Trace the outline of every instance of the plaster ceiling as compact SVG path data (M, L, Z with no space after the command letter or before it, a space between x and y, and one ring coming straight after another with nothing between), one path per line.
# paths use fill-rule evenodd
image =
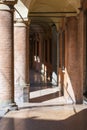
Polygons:
M60 23L63 18L65 17L74 16L78 14L79 12L80 5L81 1L80 3L81 0L21 0L28 9L29 11L29 17L31 20L32 21L36 21L34 22L40 21L38 22L43 21L53 21L56 25L56 23Z
M55 11L59 12L60 10L60 12L67 11L77 11L78 13L78 9L80 6L80 1L82 0L21 0L29 10L31 12L32 11L37 12L38 11L42 12L46 11L46 12L50 11L49 12Z
M31 3L30 10L31 11L61 11L59 12L66 11L76 11L79 5L79 2L79 0L78 0L77 1L78 1L77 3L76 1L76 0L54 0L56 1L52 0L50 0L50 2L47 0L43 0L39 1L41 0L36 0L32 5Z

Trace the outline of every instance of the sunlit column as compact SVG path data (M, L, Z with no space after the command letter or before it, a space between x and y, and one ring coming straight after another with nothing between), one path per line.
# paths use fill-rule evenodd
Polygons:
M14 69L15 73L14 77L15 81L15 96L16 102L28 102L29 100L29 35L28 31L29 33L29 28L27 24L21 21L22 22L16 22L14 25Z
M67 55L68 55L67 62L67 68L66 66L67 74L67 85L66 87L68 95L68 101L70 101L71 99L72 103L82 103L83 99L82 92L82 71L81 73L82 67L81 69L82 60L81 53L84 53L81 50L82 46L81 48L82 41L81 44L78 39L79 38L81 41L81 37L78 37L79 32L82 30L78 31L78 28L82 27L77 25L79 24L80 26L81 24L78 23L81 21L78 21L76 17L69 17L67 23L68 21L68 24L67 29L68 27L67 33L68 37L67 35L68 40L67 49L68 47L67 52L68 50Z

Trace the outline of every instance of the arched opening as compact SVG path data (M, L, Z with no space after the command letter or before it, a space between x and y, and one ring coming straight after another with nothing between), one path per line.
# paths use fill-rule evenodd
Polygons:
M49 25L49 21L44 21L44 19L40 20L37 20L33 18L31 21L29 32L30 32L30 42L29 40L30 46L30 65L30 102L41 102L50 100L51 98L55 98L59 96L58 78L58 72L57 55L57 32L56 25L51 22ZM36 95L38 96L35 96Z
M40 90L46 88L50 88L58 86L57 87L57 91L60 91L62 95L66 98L66 102L76 103L82 103L83 92L83 83L82 79L83 73L81 73L81 71L83 72L83 68L81 68L83 63L82 57L80 54L83 48L80 45L83 41L78 38L81 34L80 32L82 25L82 20L77 19L77 17L82 18L80 11L78 8L80 8L80 0L78 2L74 0L68 1L63 0L62 2L56 0L55 4L54 1L50 0L50 2L45 0L43 1L35 0L31 0L30 2L23 0L24 3L28 10L29 11L27 16L29 20L30 25L29 26L29 37L30 48L29 46L30 58L29 62L30 64L30 100L31 98L31 91L34 91L34 89L38 89ZM80 82L77 82L79 79L78 75L81 75L80 80ZM42 93L41 90L40 93ZM51 91L52 93L52 88ZM58 94L57 97L59 96Z
M79 99L82 98L82 94L79 89L78 93L77 84L77 78L78 80L79 69L77 70L76 68L80 67L80 66L77 62L76 58L78 55L78 53L73 51L77 48L76 43L77 35L74 35L77 31L78 32L76 15L79 11L78 9L80 5L80 1L79 1L78 5L76 1L70 1L72 2L66 1L62 1L63 3L59 2L61 1L56 1L56 6L53 1L53 0L50 1L50 3L47 1L43 1L35 0L31 2L28 15L30 19L30 32L32 32L31 36L30 38L31 40L33 36L34 41L30 40L30 48L33 54L32 57L30 52L30 56L32 63L30 61L30 66L37 72L41 73L44 77L43 78L45 83L49 86L49 82L52 88L52 86L57 86L58 90L62 95L66 97L66 101L68 102L68 101L72 103L77 101L78 102L83 102ZM76 73L75 75L74 68L78 73L77 75ZM75 26L73 26L72 21L73 20L75 24ZM76 31L74 34L74 29L76 26ZM69 39L68 37L69 33L70 35ZM30 87L31 85L31 80L30 82ZM76 79L75 78L74 74L75 76L76 75ZM40 79L39 77L39 81L40 83ZM78 86L79 88L79 84L78 82ZM68 23L70 22L71 24ZM74 36L73 38L72 35ZM36 82L35 85L37 84ZM59 96L58 94L57 97Z

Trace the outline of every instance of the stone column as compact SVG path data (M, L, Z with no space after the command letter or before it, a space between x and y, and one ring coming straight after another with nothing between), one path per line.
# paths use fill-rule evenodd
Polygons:
M10 110L12 106L16 106L14 102L14 69L13 60L14 62L13 53L14 55L13 50L13 44L14 46L13 39L13 18L14 14L13 12L13 8L15 1L11 0L3 2L0 1L0 106L10 106L9 108Z
M21 102L28 102L29 100L29 43L28 45L29 41L29 32L28 34L29 29L27 25L25 23L21 22L17 22L16 24L15 22L14 29L14 61L15 75L14 80L15 78L15 98L16 102L20 103Z

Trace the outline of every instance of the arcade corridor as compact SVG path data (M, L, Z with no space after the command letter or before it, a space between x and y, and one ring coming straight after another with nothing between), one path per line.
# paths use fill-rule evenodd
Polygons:
M0 0L0 116L6 114L0 121L0 130L37 130L65 130L87 130L87 124L86 126L87 118L86 116L87 112L87 50L87 0Z

